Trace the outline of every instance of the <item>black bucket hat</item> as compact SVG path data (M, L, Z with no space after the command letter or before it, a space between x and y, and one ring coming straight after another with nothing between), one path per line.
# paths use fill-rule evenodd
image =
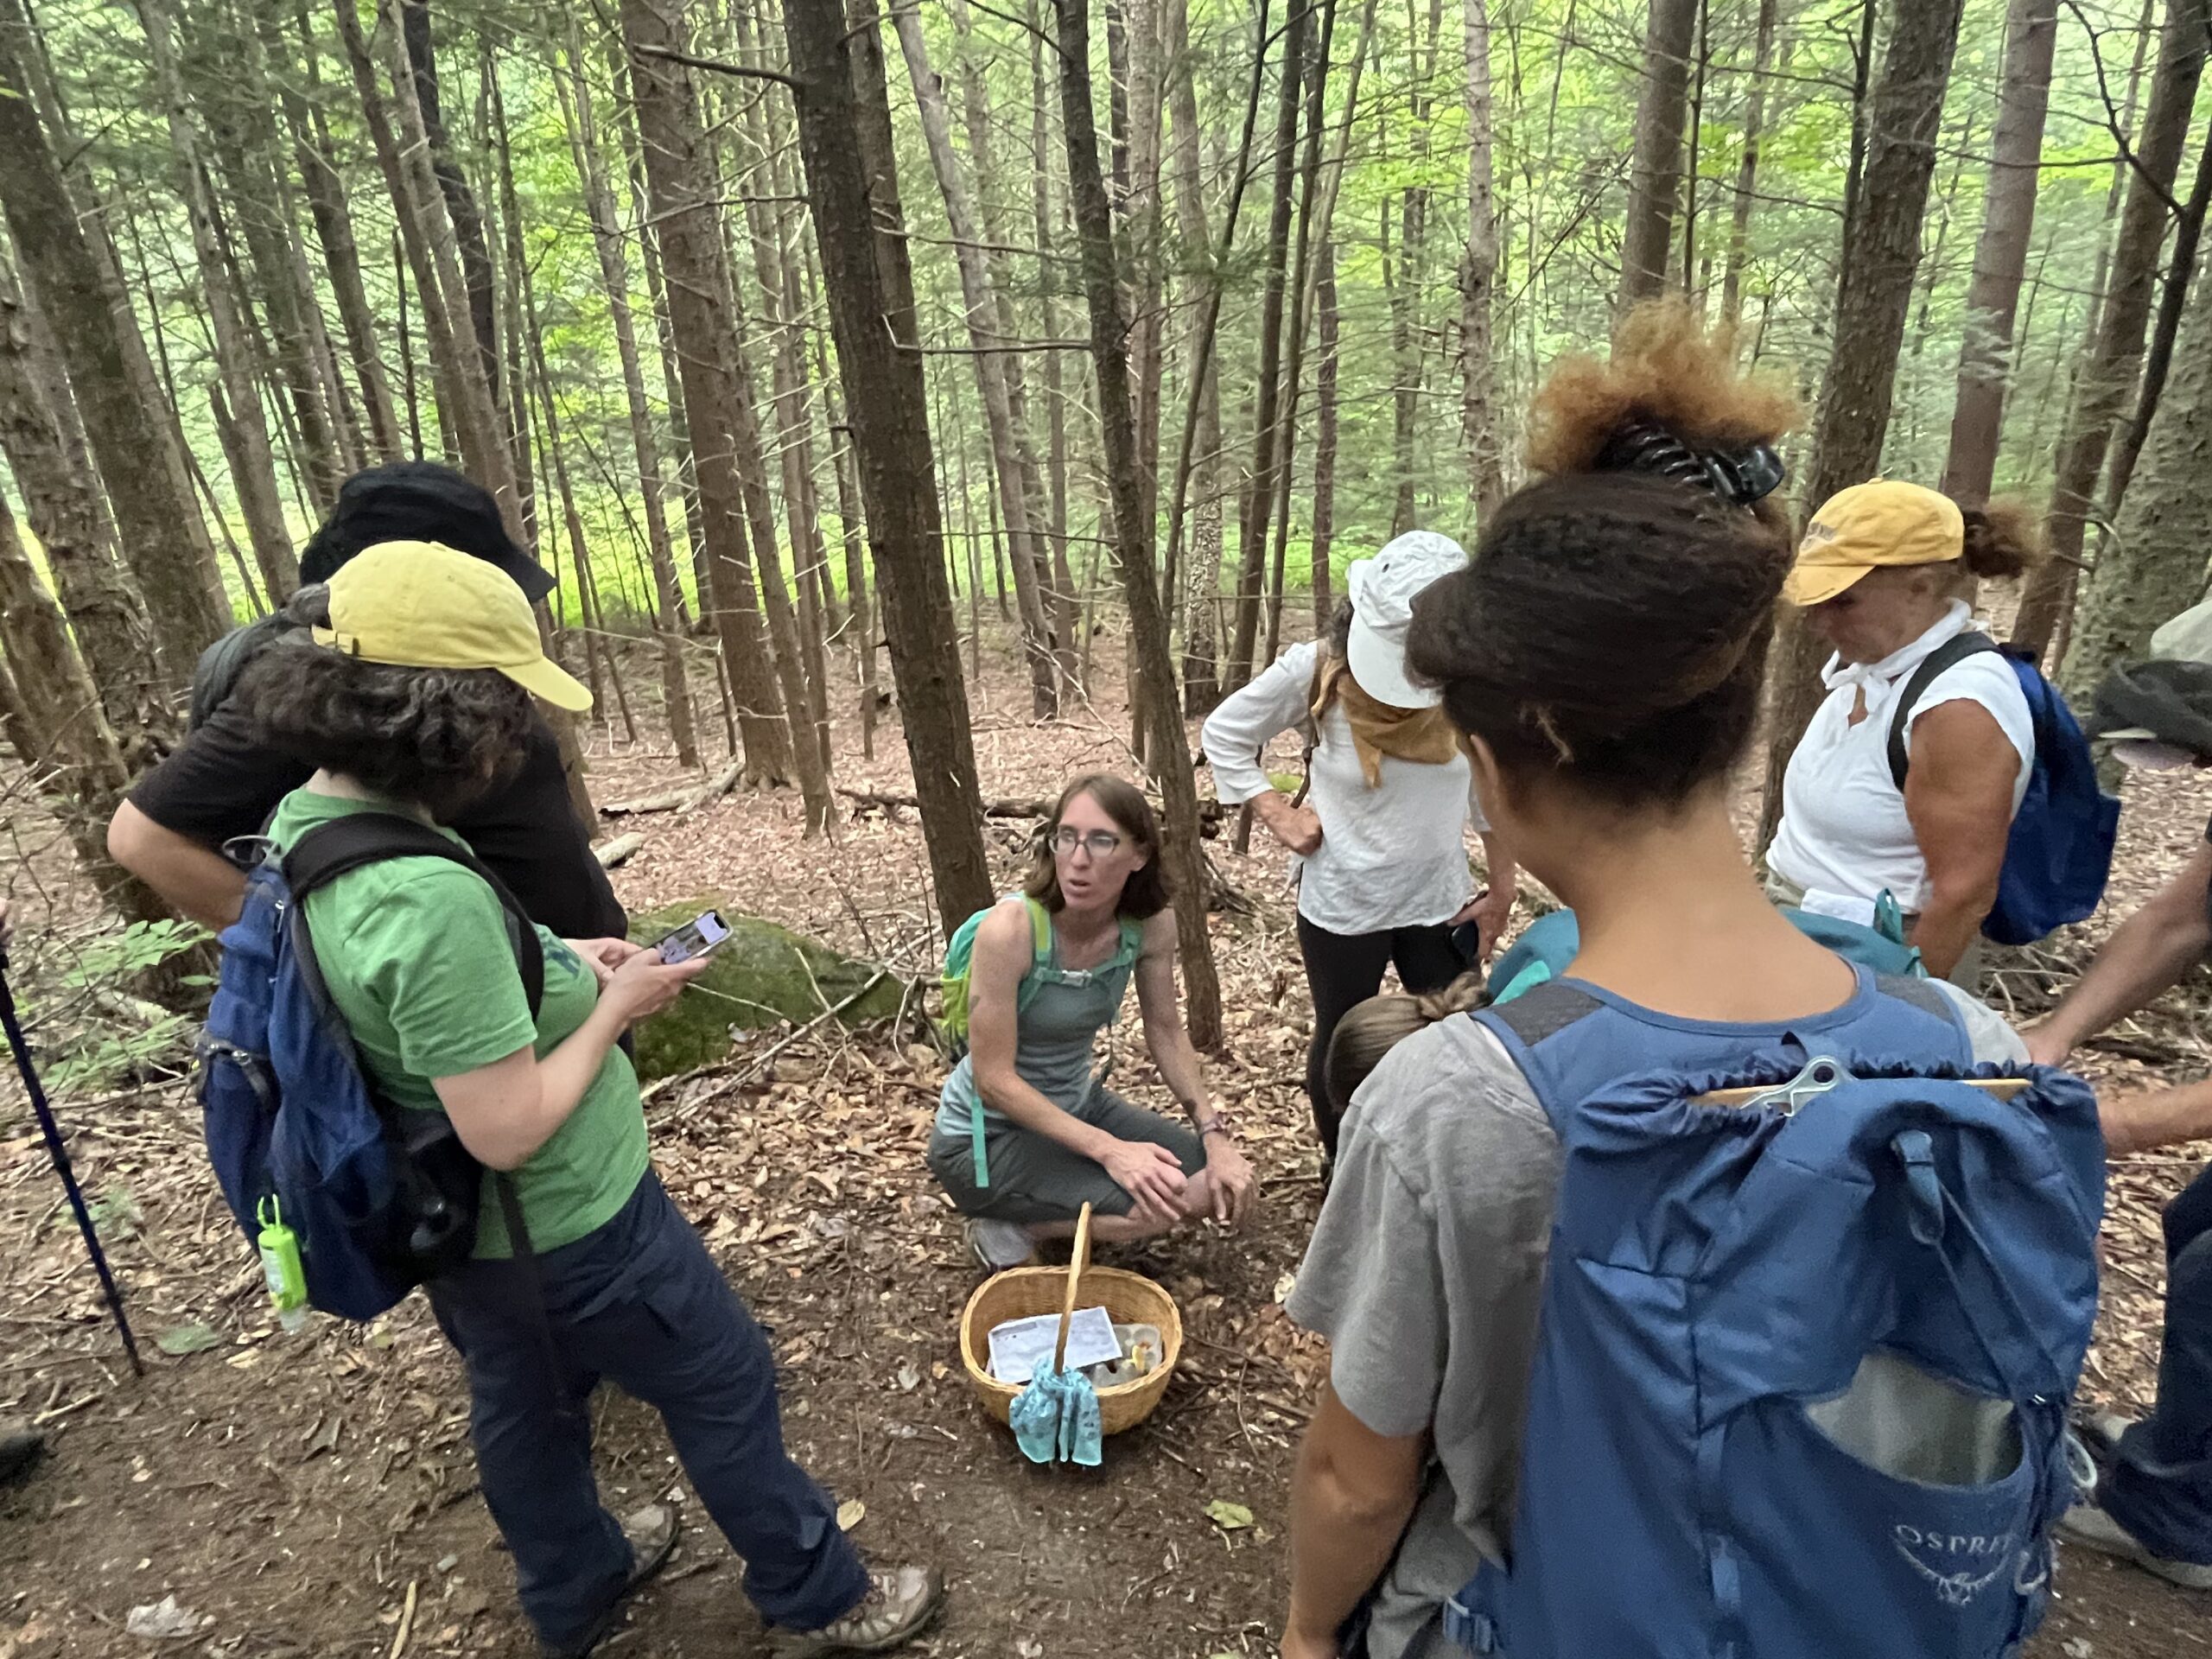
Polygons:
M300 564L304 583L326 583L342 565L365 548L390 541L421 541L438 543L483 560L511 576L534 605L553 590L556 581L508 535L493 494L458 471L438 462L406 460L365 469L344 480L331 514L306 544Z
M2212 758L2212 663L2168 658L2120 667L2109 671L2096 690L2088 734L2118 743L2153 743L2202 758Z

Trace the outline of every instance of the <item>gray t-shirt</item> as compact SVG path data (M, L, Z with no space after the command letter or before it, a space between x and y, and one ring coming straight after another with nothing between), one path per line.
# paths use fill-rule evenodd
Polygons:
M1452 1652L1440 1627L1440 1604L1465 1584L1484 1555L1504 1559L1562 1149L1535 1094L1498 1041L1474 1020L1454 1016L1398 1043L1357 1092L1344 1126L1334 1178L1287 1307L1293 1320L1331 1341L1331 1384L1346 1408L1374 1433L1395 1438L1430 1432L1434 1447L1425 1490L1397 1554L1379 1586L1368 1634L1368 1659L1429 1659ZM1977 1058L2006 1066L2025 1063L2021 1039L1997 1014L1954 986L1936 982L1960 1008Z

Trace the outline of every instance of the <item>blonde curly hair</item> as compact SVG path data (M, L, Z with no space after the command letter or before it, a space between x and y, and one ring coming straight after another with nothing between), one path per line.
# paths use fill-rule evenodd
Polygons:
M1632 309L1618 327L1607 358L1579 353L1556 360L1529 410L1526 460L1533 472L1556 476L1596 471L1606 447L1625 427L1638 422L1658 427L1694 452L1726 453L1761 443L1774 444L1797 424L1802 411L1796 396L1777 378L1738 372L1729 331L1706 328L1680 296L1646 302ZM1752 510L1776 528L1786 528L1787 506L1770 497Z

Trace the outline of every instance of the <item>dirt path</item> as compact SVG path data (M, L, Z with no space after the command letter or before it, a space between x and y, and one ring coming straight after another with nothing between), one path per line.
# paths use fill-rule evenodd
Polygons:
M1232 1028L1215 1081L1251 1129L1268 1203L1255 1228L1180 1241L1136 1263L1174 1288L1190 1321L1186 1363L1152 1422L1113 1443L1099 1472L1035 1470L975 1409L958 1369L954 1331L974 1274L960 1263L951 1218L919 1167L937 1076L887 1042L797 1045L760 1087L709 1077L654 1099L656 1166L775 1338L794 1447L839 1497L865 1503L855 1535L874 1555L938 1560L956 1587L930 1653L1046 1659L1270 1653L1284 1595L1287 1478L1319 1359L1279 1306L1319 1198L1298 1074L1307 1014L1275 858L1214 853L1259 910L1218 923ZM178 1357L156 1353L145 1381L123 1376L41 1151L27 1135L0 1143L0 1413L46 1416L55 1446L32 1480L0 1494L0 1659L177 1652L276 1659L287 1656L529 1656L506 1562L474 1486L460 1373L417 1303L367 1330L321 1320L306 1337L284 1338L265 1316L257 1273L212 1188L190 1102L175 1090L66 1110L144 1343L204 1325L208 1347ZM662 821L620 884L632 906L710 889L741 893L749 907L858 947L922 920L920 836L912 823L849 823L836 845L797 843L792 800L738 797L679 822ZM2212 1602L2096 1560L2069 1558L2036 1659L2148 1659L2212 1650ZM2108 1241L2116 1269L2091 1391L2139 1407L2155 1356L2156 1205L2197 1166L2177 1156L2121 1171ZM701 1659L766 1651L726 1547L694 1511L677 1562L612 1654ZM978 739L988 792L1040 791L1077 767L1121 763L1117 708L1046 728L984 710ZM601 1396L601 1481L614 1508L684 1490L655 1421L629 1402ZM2122 894L2139 893L2185 849L2209 804L2195 784L2133 815ZM2190 1027L2166 1020L2131 1037L2154 1061L2103 1052L2095 1064L2122 1081L2202 1059ZM195 1638L156 1645L123 1633L130 1609L169 1596L211 1621ZM840 760L855 787L903 787L896 731L885 731L875 766ZM667 777L663 760L611 756L594 780L609 795ZM1249 1505L1255 1526L1224 1534L1202 1511L1214 1497ZM2005 984L2031 1004L2043 969L2028 962ZM1156 1098L1147 1068L1129 1062L1119 1081ZM1019 831L994 825L1009 872Z

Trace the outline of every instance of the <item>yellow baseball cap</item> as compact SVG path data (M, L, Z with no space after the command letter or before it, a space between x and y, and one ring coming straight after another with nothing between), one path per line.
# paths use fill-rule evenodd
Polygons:
M1819 508L1803 537L1784 588L1785 597L1795 605L1809 607L1835 598L1876 567L1901 567L1942 563L1961 558L1964 550L1964 523L1960 506L1939 492L1898 480L1875 480L1840 491Z
M394 541L371 545L340 568L329 582L330 626L313 629L315 641L372 663L404 667L495 671L558 709L582 713L593 704L589 690L545 656L530 601L512 578L487 562L432 542Z

